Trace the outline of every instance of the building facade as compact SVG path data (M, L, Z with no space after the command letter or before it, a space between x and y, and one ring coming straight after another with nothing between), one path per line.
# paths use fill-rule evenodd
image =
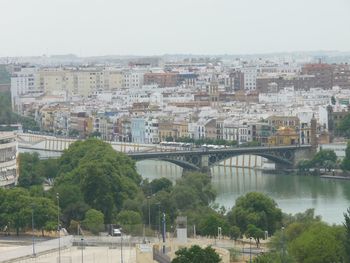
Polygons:
M18 145L16 135L12 133L6 132L0 132L0 187L8 187L15 186L17 183L19 174L18 173L18 167L17 163L18 157Z

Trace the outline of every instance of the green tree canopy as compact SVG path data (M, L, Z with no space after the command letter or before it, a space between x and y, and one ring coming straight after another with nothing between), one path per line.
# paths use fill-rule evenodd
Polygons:
M264 238L264 231L261 229L255 226L256 225L249 224L245 233L246 237L254 238L256 242L257 247L259 247L260 243L260 239Z
M0 112L0 124L4 124L7 125L21 123L24 131L25 130L39 131L39 127L37 123L35 122L33 118L21 116L13 112L12 113L11 98L11 93L8 91L4 92L0 92L0 103L1 107Z
M200 247L196 245L193 246L189 248L183 248L175 252L176 256L172 261L172 263L217 263L221 262L220 256L216 253L214 249L209 246L203 249Z
M208 214L201 219L199 225L198 233L202 235L217 237L218 235L218 229L220 226L222 234L223 235L229 235L229 226L227 221L223 216L213 212L214 213Z
M264 231L268 231L270 234L274 233L276 229L280 226L282 219L282 213L273 199L262 193L255 192L251 192L241 197L236 200L236 204L228 214L228 220L231 225L235 225L239 227L242 233L246 232L249 224L253 225L258 228Z
M128 225L137 225L142 224L142 219L140 214L134 211L126 210L122 210L117 216L117 222L123 226Z
M336 134L342 136L346 136L344 137L350 138L350 114L347 114L339 123L336 128Z
M19 186L25 187L27 188L34 185L41 185L44 181L44 180L48 178L52 178L56 177L58 168L58 160L54 159L40 160L38 153L19 153Z
M192 208L198 205L208 206L211 202L215 200L216 194L211 184L210 178L207 174L195 172L191 173L186 173L180 180L178 180L172 192L172 196L176 201L178 209L185 209Z
M350 208L348 208L346 213L344 213L344 221L343 225L345 229L345 235L344 246L345 256L346 262L350 262Z
M103 230L104 228L104 217L103 213L94 209L90 209L86 212L85 217L85 218L82 223L83 227L84 227L89 230L93 233L96 234Z
M134 161L127 156L121 153L117 153L110 145L97 139L89 139L85 141L78 141L72 144L64 153L59 160L59 169L52 193L60 193L60 200L64 209L68 204L72 205L72 201L81 203L85 203L92 208L101 211L104 215L105 223L111 223L113 218L113 214L121 210L125 200L132 199L139 193L139 185L141 181L141 176L137 174ZM68 222L79 219L70 217ZM67 186L70 193L65 194Z
M297 262L304 263L310 263L317 262L321 263L342 262L343 255L341 234L339 228L329 226L323 223L314 223L308 228L304 231L296 238L290 242L288 250L293 256Z
M312 160L312 163L314 167L320 167L327 169L328 167L330 162L334 163L335 164L337 160L337 157L334 151L332 150L323 150L321 149L314 157Z
M346 171L350 171L350 140L347 144L347 147L345 152L346 152L345 158L343 160L341 165L342 169Z
M164 177L163 178L155 179L150 182L149 183L147 179L143 181L143 190L145 195L148 196L149 196L163 190L170 192L172 189L172 182L168 179Z
M44 229L48 221L49 222L56 222L57 216L57 207L52 200L44 197L36 197L30 196L30 192L26 189L22 188L15 188L11 189L0 189L0 229L6 225L11 228L14 228L18 235L20 230L24 230L28 227L31 227L31 215L33 210L35 225L36 229Z

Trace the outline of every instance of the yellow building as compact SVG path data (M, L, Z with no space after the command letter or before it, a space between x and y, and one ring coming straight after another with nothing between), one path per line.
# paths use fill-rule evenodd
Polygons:
M46 68L48 69L43 69L38 72L38 82L37 84L40 89L47 94L53 94L58 91L67 91L71 95L78 95L86 97L97 92L114 90L122 88L123 82L123 73L117 70L96 68L71 69L59 68Z
M104 89L107 90L114 90L121 89L123 85L123 74L121 71L113 70L108 70L104 71Z
M269 145L274 146L278 146L297 145L299 142L299 137L297 133L294 128L289 127L285 127L281 126L283 127L278 128L277 133L276 131L275 135L269 137L268 142Z
M188 123L186 121L182 121L180 122L174 122L173 127L174 133L175 131L174 137L176 138L189 137L188 128Z
M159 138L162 141L166 140L166 138L170 137L175 138L176 134L176 132L173 128L173 124L172 120L159 120L158 128Z
M40 89L46 93L47 94L51 95L56 91L61 91L65 90L64 86L65 78L65 71L60 69L45 69L47 70L43 70L39 71L40 81Z

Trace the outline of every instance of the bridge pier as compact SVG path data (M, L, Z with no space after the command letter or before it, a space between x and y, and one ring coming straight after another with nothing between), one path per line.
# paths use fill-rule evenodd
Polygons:
M200 171L204 173L210 173L210 168L209 155L202 155L200 158L201 162L200 160Z

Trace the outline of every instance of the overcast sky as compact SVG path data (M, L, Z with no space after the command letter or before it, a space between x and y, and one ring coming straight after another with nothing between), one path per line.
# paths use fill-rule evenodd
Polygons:
M350 51L350 0L172 0L14 0L0 0L0 56L46 55L71 53L82 56L115 54L116 55L158 55L166 53L221 54L243 54L294 51L329 50Z

